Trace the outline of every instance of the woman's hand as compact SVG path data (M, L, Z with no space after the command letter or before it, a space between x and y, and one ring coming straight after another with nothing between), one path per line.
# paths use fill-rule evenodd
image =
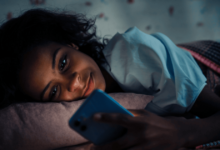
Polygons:
M156 115L145 110L141 110L135 111L130 110L136 117L131 116L122 114L104 113L99 113L94 115L94 119L97 121L104 122L112 124L117 124L123 126L127 128L127 133L121 137L107 144L101 146L97 146L93 145L90 149L97 150L120 150L124 149L129 150L143 150L147 149L154 150L176 150L184 146L186 141L184 141L188 138L183 136L185 131L183 129L185 120L181 119L167 118L163 118Z

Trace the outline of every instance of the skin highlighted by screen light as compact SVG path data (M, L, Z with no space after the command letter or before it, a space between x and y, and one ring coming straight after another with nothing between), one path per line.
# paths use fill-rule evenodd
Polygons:
M21 90L26 94L35 99L39 101L69 101L87 97L94 89L98 89L105 90L105 80L103 76L101 71L93 59L74 48L69 46L65 46L55 43L51 43L42 47L37 47L36 50L30 52L25 55L23 63L23 68L20 72L20 80Z
M89 80L85 89L85 93L84 91L85 95L84 93L83 97L86 97L91 94L91 93L94 89L94 86L95 88L93 77L91 72Z

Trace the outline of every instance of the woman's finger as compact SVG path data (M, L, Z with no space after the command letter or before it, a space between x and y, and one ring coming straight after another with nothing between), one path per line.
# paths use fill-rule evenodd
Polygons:
M91 150L117 150L128 149L126 148L131 147L138 143L138 138L134 136L126 136L126 133L125 135L117 139L102 146L92 146Z
M129 129L129 128L133 128L138 126L141 125L143 126L143 120L136 117L131 116L123 114L117 113L97 113L92 117L97 121L104 122L112 124L117 124L125 127Z

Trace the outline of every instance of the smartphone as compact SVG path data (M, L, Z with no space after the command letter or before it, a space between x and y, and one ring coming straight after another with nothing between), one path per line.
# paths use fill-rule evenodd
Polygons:
M111 141L120 137L121 136L126 132L126 128L123 127L119 125L113 125L111 124L98 122L93 120L93 118L92 118L94 114L99 112L110 113L119 113L126 114L132 116L134 115L131 113L106 93L98 89L93 91L90 95L80 107L74 114L69 121L69 126L78 133L96 145L100 145L105 144Z

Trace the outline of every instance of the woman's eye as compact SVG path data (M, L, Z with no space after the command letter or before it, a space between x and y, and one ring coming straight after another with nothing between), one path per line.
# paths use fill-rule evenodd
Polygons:
M50 99L52 100L54 96L55 96L57 91L57 87L54 87L51 94Z
M61 72L65 67L66 63L66 55L62 60L60 64L60 68Z

